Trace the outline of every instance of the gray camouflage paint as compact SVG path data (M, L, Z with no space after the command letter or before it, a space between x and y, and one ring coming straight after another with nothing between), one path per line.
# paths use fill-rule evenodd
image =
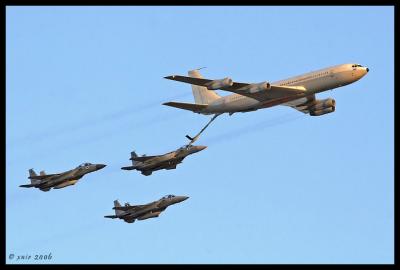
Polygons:
M189 198L190 197L184 196L167 195L156 201L143 205L130 205L126 202L125 206L121 206L117 199L115 200L113 209L115 210L115 215L107 215L103 217L109 218L116 219L114 218L122 219L128 223L132 223L136 220L143 220L158 217L160 213L166 210L166 208L174 204L180 203Z
M39 176L36 174L33 169L28 170L30 175L28 178L31 180L31 184L20 185L20 187L30 188L31 187L38 188L43 191L48 191L52 188L56 189L63 188L67 186L73 185L80 179L85 175L89 173L94 172L103 168L107 166L103 164L98 164L84 163L71 170L65 172L54 174L50 174L46 175L44 171L41 171Z

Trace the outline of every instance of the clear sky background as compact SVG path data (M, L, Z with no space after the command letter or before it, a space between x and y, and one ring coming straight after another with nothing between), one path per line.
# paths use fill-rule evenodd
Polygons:
M8 255L52 254L51 263L394 263L394 7L6 7L6 38L6 263L19 263ZM333 65L353 62L368 66L371 71L357 83L319 94L318 98L333 97L336 101L336 112L314 118L283 106L248 113L220 116L203 134L196 144L209 146L206 150L189 157L173 171L158 171L147 177L136 171L121 171L120 167L130 165L130 151L151 155L172 151L188 142L183 135L194 135L211 117L160 105L167 101L193 102L190 85L163 79L167 75L178 74L187 75L187 70L207 66L201 73L208 78L230 77L239 82L275 81ZM48 192L17 187L28 182L28 168L54 173L71 169L83 162L106 163L107 168L86 176L73 186ZM166 194L185 195L191 198L169 208L157 218L131 224L102 217L113 213L113 200L119 199L121 203L142 204L158 199Z

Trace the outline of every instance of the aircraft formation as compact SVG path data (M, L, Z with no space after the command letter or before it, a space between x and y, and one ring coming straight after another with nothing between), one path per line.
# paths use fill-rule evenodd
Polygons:
M208 126L220 115L226 113L230 115L240 112L249 112L280 105L288 106L311 116L319 116L334 112L337 104L334 99L330 98L319 100L314 96L318 93L341 87L356 82L369 72L369 68L353 63L333 66L275 82L246 83L234 82L230 77L214 80L203 78L198 69L190 70L187 76L175 75L163 77L167 79L191 84L195 103L170 102L162 103L165 105L206 115L213 115L210 121L193 137L186 135L189 143L173 151L159 155L148 156L144 155L138 156L135 151L131 152L131 166L122 167L121 170L136 170L149 177L154 171L163 169L170 170L175 169L188 156L206 149L206 146L197 146L193 145ZM33 169L29 169L30 184L19 185L25 188L36 188L46 192L52 189L60 189L77 183L81 178L87 174L103 169L107 165L99 164L84 163L75 168L61 173L47 174L42 170L38 176ZM115 199L114 204L115 215L106 215L105 218L121 219L128 223L158 217L167 207L185 200L190 197L184 196L167 195L156 201L142 205L131 205L127 203L123 206ZM234 93L227 96L219 96L214 90L221 90Z

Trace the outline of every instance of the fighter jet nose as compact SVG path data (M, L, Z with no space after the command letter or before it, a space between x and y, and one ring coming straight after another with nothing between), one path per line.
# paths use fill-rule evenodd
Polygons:
M207 146L198 146L199 151L201 151L207 148Z
M176 196L177 201L176 199L175 203L179 203L184 201L188 199L190 197L186 196Z
M107 166L103 164L97 164L96 167L97 170L101 169Z

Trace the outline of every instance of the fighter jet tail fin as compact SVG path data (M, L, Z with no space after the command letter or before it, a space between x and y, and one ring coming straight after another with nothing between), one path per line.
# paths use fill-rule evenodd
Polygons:
M32 169L29 169L29 174L32 178L32 176L37 176L36 172Z
M115 213L117 217L119 215L123 213L125 212L122 210L115 209ZM118 200L115 200L114 203L114 207L121 207L121 205Z
M29 169L29 174L30 178L33 178L37 176L36 172L32 169ZM30 179L32 185L36 184L40 182L40 180L36 179Z
M192 85L192 90L194 98L196 104L209 104L213 101L220 98L220 97L215 91L209 90L205 87L196 85ZM188 72L188 76L195 78L202 78L204 77L200 74L199 69L195 69Z
M40 175L42 176L46 175L45 171L43 170L44 171L40 171Z
M138 157L138 156L135 151L132 151L131 154L131 158L130 158L132 161L132 165L135 165L135 161L134 158Z

